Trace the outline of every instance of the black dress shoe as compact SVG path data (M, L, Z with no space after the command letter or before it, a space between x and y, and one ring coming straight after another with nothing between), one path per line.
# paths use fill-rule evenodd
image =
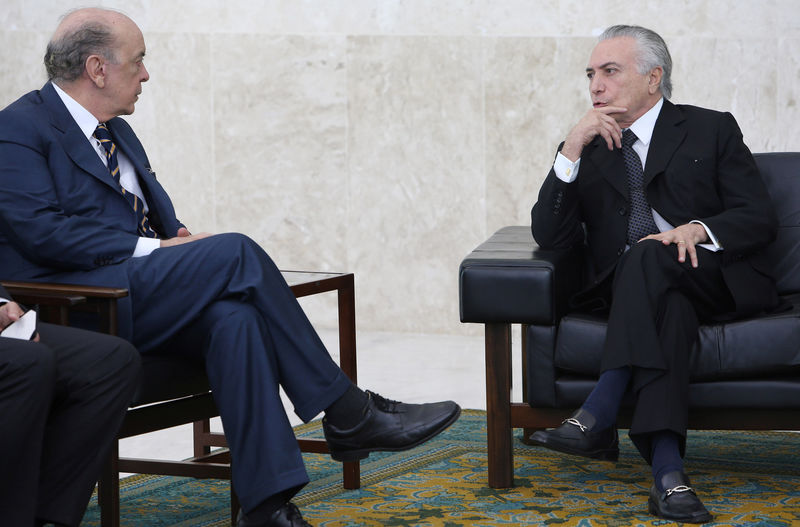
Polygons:
M594 430L595 418L583 409L580 409L569 418L563 421L559 427L551 430L541 430L534 433L530 438L531 442L559 452L602 460L615 461L619 458L618 435L615 425L601 430Z
M301 514L296 506L292 502L287 502L277 510L264 522L254 522L248 519L240 509L237 521L237 527L314 527L303 519Z
M368 399L361 421L353 428L346 430L340 430L323 418L323 430L333 459L342 462L359 460L365 458L373 451L403 451L419 445L439 434L457 420L460 414L460 407L454 402L450 401L422 404L407 404L386 399L375 393L367 391Z
M711 521L713 517L704 506L691 487L688 477L681 471L673 471L663 476L661 480L665 492L659 492L654 484L651 488L648 503L648 509L651 514L666 519L689 523L703 523Z

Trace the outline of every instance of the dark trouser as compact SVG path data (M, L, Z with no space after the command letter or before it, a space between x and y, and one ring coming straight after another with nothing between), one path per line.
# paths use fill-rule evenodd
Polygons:
M134 326L134 343L144 352L175 353L205 357L207 371L232 455L233 484L244 510L248 511L269 497L283 491L301 488L308 480L297 443L279 397L279 384L283 388L301 419L308 421L332 404L350 386L350 382L330 356L280 273L267 254L249 238L238 234L223 234L170 248L156 250L149 256L131 260L129 274Z
M644 458L650 463L651 451L649 437L655 431L670 430L682 436L681 454L685 453L685 442L688 414L689 355L698 337L699 321L733 311L733 300L722 277L719 254L698 247L699 268L692 268L688 255L684 263L678 262L676 245L665 246L657 241L649 240L635 244L621 259L615 274L602 367L603 371L625 366L633 366L632 388L637 396L630 433L630 437Z
M72 328L39 324L40 343L0 337L0 525L27 527L45 521L66 525L79 525L103 463L139 381L140 365L139 354L130 343L118 338Z

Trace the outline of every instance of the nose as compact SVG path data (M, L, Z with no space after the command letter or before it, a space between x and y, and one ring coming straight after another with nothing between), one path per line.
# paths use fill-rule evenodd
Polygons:
M147 69L144 64L143 62L142 64L142 71L141 69L142 74L141 78L141 82L146 82L150 79L149 73Z
M604 87L602 81L600 80L600 76L595 74L590 81L590 93L598 93L603 91Z

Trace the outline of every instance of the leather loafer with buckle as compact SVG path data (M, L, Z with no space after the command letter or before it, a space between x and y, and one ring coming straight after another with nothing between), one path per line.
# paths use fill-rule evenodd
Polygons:
M661 478L662 487L667 490L660 492L654 484L651 488L648 503L648 509L651 515L674 521L690 523L703 523L711 521L713 517L700 500L690 485L688 477L681 471L672 471Z
M272 514L266 521L260 522L255 522L247 518L244 513L240 510L237 520L237 527L313 527L309 523L305 521L297 507L292 502L287 502Z
M531 442L559 452L595 459L611 461L615 461L619 458L618 435L616 425L600 430L593 429L596 423L594 416L580 408L569 418L563 421L559 427L551 430L541 430L534 433L530 438Z
M454 402L450 401L422 404L407 404L386 399L367 390L368 398L361 421L354 427L348 430L340 430L323 418L323 431L329 447L331 456L334 460L346 462L366 458L371 451L403 451L417 446L432 438L444 430L457 420L460 414L460 407Z

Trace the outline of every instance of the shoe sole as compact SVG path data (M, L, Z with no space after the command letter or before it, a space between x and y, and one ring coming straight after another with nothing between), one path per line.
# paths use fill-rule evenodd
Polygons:
M537 445L542 446L551 450L571 455L604 461L614 462L618 461L619 455L619 448L591 451L592 452L581 451L564 446L554 444L550 444L531 438L531 442Z
M713 520L713 515L709 513L701 516L680 517L667 515L660 512L657 507L652 498L648 498L648 511L651 515L668 520L686 523L700 524L709 522Z
M374 447L356 450L346 451L330 451L330 455L335 461L344 462L352 462L361 460L367 458L371 452L394 452L405 451L416 447L430 440L448 428L460 417L461 410L459 406L457 411L445 422L439 427L417 441L415 443L396 447Z

